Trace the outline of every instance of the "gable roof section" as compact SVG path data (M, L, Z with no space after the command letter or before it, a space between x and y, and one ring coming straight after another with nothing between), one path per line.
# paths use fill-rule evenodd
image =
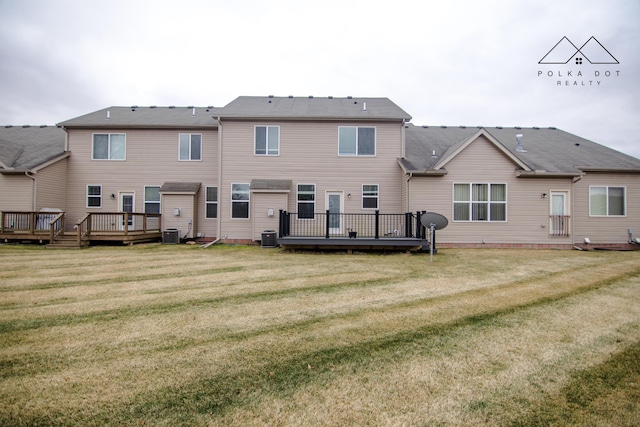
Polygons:
M223 118L251 119L322 120L405 121L410 120L411 116L387 98L361 98L349 97L345 98L323 97L278 97L270 96L266 97L240 96L223 108L219 115Z
M16 173L33 172L51 162L67 157L70 153L65 151L66 132L54 126L5 126L0 128L0 173Z
M90 128L94 129L115 128L137 128L141 129L156 128L177 128L181 129L196 128L218 128L218 122L215 118L221 109L212 107L154 107L123 107L113 106L65 121L57 125L66 128Z
M555 128L516 128L444 127L420 127L409 124L405 126L405 158L399 159L399 163L406 173L429 175L446 175L445 165L479 136L483 135L514 162L518 169L518 176L581 176L585 171L640 172L640 160L604 146ZM525 152L516 151L516 134L522 134L522 145ZM435 149L436 157L432 156Z

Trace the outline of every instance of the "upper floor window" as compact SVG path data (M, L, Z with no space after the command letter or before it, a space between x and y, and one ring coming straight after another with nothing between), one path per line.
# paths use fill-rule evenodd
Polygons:
M202 134L179 134L179 160L184 161L192 161L201 160L202 142Z
M279 155L279 126L255 126L255 149L254 153L257 155Z
M126 138L125 134L93 134L92 155L92 160L125 160L126 146Z
M455 183L454 188L453 217L454 221L506 221L506 211L507 201L506 184L474 183Z
M249 219L250 195L250 184L246 183L232 183L231 200L231 218L240 219Z
M160 214L160 195L159 191L161 186L144 186L144 201L145 213L156 214Z
M374 127L340 126L339 129L339 155L344 156L375 156L376 152L375 129Z
M589 216L622 216L626 215L626 191L625 187L591 186L589 188Z
M297 194L298 216L299 219L313 219L315 212L315 201L316 197L315 190L315 184L298 184L297 189Z
M205 218L218 218L218 187L206 186L205 203Z
M100 208L102 205L102 185L87 185L87 191L86 208Z
M362 187L362 209L378 209L379 203L378 204L379 194L379 186L376 184L364 184Z

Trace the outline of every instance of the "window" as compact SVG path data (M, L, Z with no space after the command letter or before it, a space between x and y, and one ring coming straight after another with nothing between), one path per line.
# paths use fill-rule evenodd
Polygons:
M231 217L239 219L249 219L250 188L250 184L238 183L232 183L231 199L232 203L231 210Z
M626 191L625 187L617 187L591 186L589 189L589 212L590 216L622 216L626 215Z
M298 184L297 189L298 219L314 219L315 215L315 184Z
M254 153L257 155L279 155L279 126L255 126L255 149Z
M126 138L125 134L93 134L92 157L93 160L125 160L126 146Z
M376 152L375 148L375 128L371 127L348 127L344 126L339 128L339 155L344 156L375 156Z
M486 183L478 184L460 184L456 183L454 186L453 221L506 221L506 184L490 184Z
M198 134L179 134L179 161L197 161L201 160L202 139L202 135Z
M160 186L144 186L144 205L145 213L156 214L160 214L160 192L159 194Z
M205 218L218 218L218 187L210 187L206 187L205 202Z
M364 184L362 187L362 209L378 209L379 187L377 184Z
M102 205L102 185L87 185L87 197L86 208L100 208Z

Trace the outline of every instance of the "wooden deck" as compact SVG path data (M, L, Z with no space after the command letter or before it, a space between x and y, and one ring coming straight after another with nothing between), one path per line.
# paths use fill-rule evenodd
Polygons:
M94 243L117 242L124 244L132 244L145 242L160 241L162 238L160 214L128 213L121 212L111 213L89 213L80 221L71 227L65 223L66 217L65 213L21 212L1 212L0 227L0 240L4 242L28 242L47 243L47 247L58 248L79 248L89 246Z

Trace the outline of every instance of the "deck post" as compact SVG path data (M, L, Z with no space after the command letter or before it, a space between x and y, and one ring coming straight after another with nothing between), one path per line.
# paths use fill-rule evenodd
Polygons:
M422 212L418 211L416 213L416 237L421 239L425 239L426 237L426 232L423 227L421 223L421 216Z
M325 235L326 239L329 239L330 235L330 231L329 233L330 227L330 212L327 208L326 213L325 231Z
M375 210L375 232L374 237L375 239L379 239L379 210Z
M411 212L406 212L405 215L405 237L413 237L412 224L412 216Z
M36 222L37 215L36 212L30 212L30 222L29 226L30 230L30 234L35 234Z

